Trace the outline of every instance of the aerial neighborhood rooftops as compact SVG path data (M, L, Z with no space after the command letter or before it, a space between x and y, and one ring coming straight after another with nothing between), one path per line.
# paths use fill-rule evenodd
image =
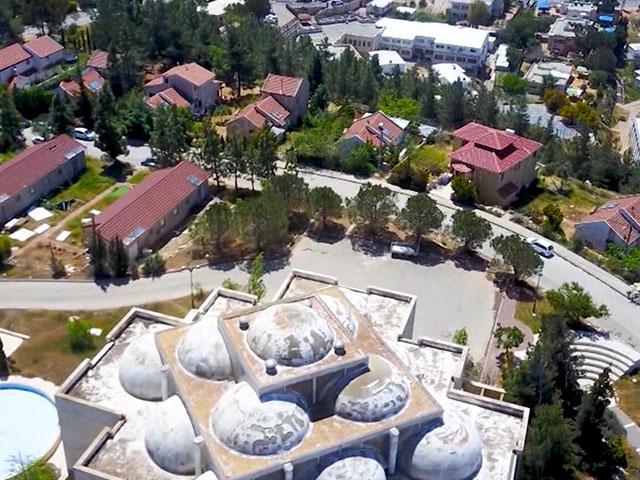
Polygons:
M0 82L6 83L12 81L14 86L21 87L27 86L48 76L51 67L63 60L65 48L46 34L23 44L16 43L0 49Z
M549 62L541 61L531 65L524 78L526 79L531 89L538 90L544 85L545 79L551 77L553 80L553 87L564 92L571 81L572 75L572 67L562 62Z
M575 237L591 248L604 250L609 243L620 244L632 246L640 245L640 195L636 194L612 199L597 208L590 214L586 216L576 223Z
M59 86L60 90L68 95L72 100L76 100L80 97L81 89L80 81L86 89L93 94L97 94L104 88L105 80L97 70L91 67L86 67L81 73L80 79L74 78L60 82Z

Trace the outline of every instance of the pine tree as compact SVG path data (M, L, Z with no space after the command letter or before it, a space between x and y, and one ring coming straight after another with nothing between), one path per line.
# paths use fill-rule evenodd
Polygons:
M269 129L264 127L256 133L255 140L257 174L262 178L270 178L276 174L277 148L275 138Z
M226 164L223 158L224 143L222 139L215 130L211 117L205 117L202 122L203 127L202 136L199 140L196 147L193 152L195 162L212 175L219 190L221 186L221 180L226 174Z
M50 121L50 126L53 133L57 135L65 133L71 133L73 122L73 114L71 106L68 100L62 95L54 95L51 106Z
M247 287L247 292L256 296L260 300L264 297L266 290L262 277L263 275L263 254L261 251L254 259L251 264L250 275Z
M440 116L441 121L447 128L457 128L466 120L466 108L465 91L464 87L459 80L450 85L443 85L441 88L442 92L439 104Z
M77 117L81 119L82 123L85 127L90 129L94 128L95 121L94 102L81 79L78 82L80 86L80 91L75 111Z
M125 278L129 270L129 258L127 252L121 239L115 236L109 243L108 254L108 258L111 274L116 278Z
M20 125L21 117L15 106L13 97L4 86L0 90L0 151L4 151L14 150L20 147L23 143L20 131Z
M225 165L226 171L234 177L235 190L238 192L238 179L240 175L246 172L247 168L245 160L244 146L241 140L237 138L232 138L226 143L225 160Z
M94 226L88 250L90 255L90 264L93 276L97 279L106 277L108 273L107 266L108 256L107 247L101 236L97 234Z
M497 125L497 121L499 110L495 96L493 91L489 90L483 85L479 90L475 100L474 117L479 123L494 127Z
M160 106L156 108L154 119L154 126L150 140L150 146L153 153L156 157L159 165L165 167L174 165L180 161L182 155L188 150L187 139L187 129L184 121L177 106L172 105L168 107L164 106Z

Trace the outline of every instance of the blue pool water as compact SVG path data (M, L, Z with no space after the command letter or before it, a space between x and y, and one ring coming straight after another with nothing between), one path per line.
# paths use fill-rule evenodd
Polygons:
M52 400L44 392L29 386L12 383L0 383L0 480L10 477L21 465L40 458L48 452L55 444L59 436L59 429L56 409Z

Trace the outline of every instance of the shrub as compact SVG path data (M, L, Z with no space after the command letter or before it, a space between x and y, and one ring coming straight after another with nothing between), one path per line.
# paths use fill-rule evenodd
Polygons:
M0 235L0 267L4 266L6 262L11 256L11 243L9 237L5 235Z
M52 255L50 261L50 266L52 273L52 277L57 279L58 278L62 278L66 276L67 272L64 264L61 260L56 257Z
M364 144L355 147L345 156L340 159L340 169L344 172L360 176L369 176L376 171L376 167L375 166L377 153L376 149L370 144Z
M472 182L472 181L465 177L460 175L455 175L452 180L451 184L454 194L455 200L461 203L468 204L474 204L477 199L477 195L475 187Z
M166 266L165 261L160 254L155 253L148 256L144 259L143 266L143 273L145 276L158 277L166 272Z
M463 346L468 344L468 335L467 331L465 327L462 328L457 330L456 330L453 336L452 341L455 343Z
M233 290L241 291L242 290L241 285L229 278L225 278L222 283L222 287L226 289Z
M554 231L558 231L562 222L564 219L563 213L558 204L553 203L545 205L543 212L550 227Z
M89 323L81 319L77 319L73 321L70 321L67 325L67 338L69 346L73 352L81 352L93 348L93 338L89 331L91 327Z
M502 75L500 84L505 93L513 95L520 95L526 93L527 87L527 81L515 74L511 73L506 73Z
M419 192L425 192L427 185L427 179L424 174L412 168L410 164L405 161L394 168L388 178L388 182L399 187Z

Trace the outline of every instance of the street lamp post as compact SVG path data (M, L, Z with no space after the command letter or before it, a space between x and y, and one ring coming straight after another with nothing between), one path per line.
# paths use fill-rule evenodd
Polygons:
M194 302L193 283L193 276L192 274L194 267L192 266L187 267L187 268L189 272L190 280L190 288L191 304L191 308L194 308Z
M536 271L537 281L535 295L533 308L531 313L535 316L536 315L537 297L541 278L543 273L544 263L542 263L538 268L537 266Z

